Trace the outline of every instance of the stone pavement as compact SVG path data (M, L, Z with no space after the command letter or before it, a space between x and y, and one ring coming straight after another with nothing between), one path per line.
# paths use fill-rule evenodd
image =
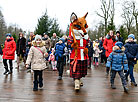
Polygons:
M94 68L88 70L88 74L86 78L83 80L84 84L84 85L79 92L74 91L74 84L72 79L66 74L66 70L68 69L68 66L66 66L64 74L63 79L62 81L57 80L58 75L57 71L45 70L43 76L44 81L44 85L43 89L39 90L36 92L32 91L33 85L33 73L27 73L26 69L23 67L23 63L19 69L14 68L13 73L12 75L3 75L4 69L3 70L3 65L4 64L0 63L0 102L138 102L138 87L131 86L129 82L129 90L130 88L129 94L124 93L123 88L121 84L121 81L118 75L116 77L115 84L117 88L116 90L111 89L110 87L110 83L109 78L105 78L105 70L103 66L101 66ZM137 82L138 84L138 75L136 72L135 74ZM16 65L14 62L14 66Z

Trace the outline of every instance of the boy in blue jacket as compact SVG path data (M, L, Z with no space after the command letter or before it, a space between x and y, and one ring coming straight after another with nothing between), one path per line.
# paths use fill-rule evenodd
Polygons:
M124 53L125 49L122 42L117 42L113 48L113 51L109 56L107 60L107 62L106 67L109 68L110 68L111 65L111 72L110 79L111 87L112 89L116 89L116 87L114 85L114 81L117 71L121 79L123 87L124 87L124 92L128 92L127 84L123 71L123 69L125 73L127 72L128 68L128 64L126 54Z
M130 34L128 37L127 42L124 46L125 47L125 51L128 61L128 65L129 69L125 76L126 76L126 80L128 81L128 76L130 73L131 85L137 86L137 84L134 77L133 72L134 66L137 62L138 58L138 44L136 44L135 40L134 42L135 37L134 34Z
M65 59L64 55L65 51L64 52L65 47L64 40L63 38L60 38L58 43L56 44L55 49L55 59L57 62L57 67L59 74L58 80L62 80L63 71L64 63L64 57Z

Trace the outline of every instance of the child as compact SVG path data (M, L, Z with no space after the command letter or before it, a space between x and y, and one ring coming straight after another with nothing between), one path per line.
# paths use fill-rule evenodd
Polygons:
M111 65L110 81L112 90L113 89L117 89L116 88L114 85L114 81L117 71L121 79L123 87L124 87L124 92L128 92L127 83L123 72L123 68L125 73L126 73L128 69L128 64L126 54L124 53L125 49L123 46L123 43L121 42L117 42L113 48L113 51L109 56L107 60L107 62L106 67L109 68L110 68Z
M34 86L33 91L37 91L38 89L38 85L39 83L39 87L42 88L43 86L43 79L42 75L43 71L44 70L46 65L44 57L48 55L48 52L47 54L46 49L43 43L42 42L41 36L40 35L36 35L35 38L34 43L33 41L33 45L30 49L27 59L26 63L26 67L28 68L31 62L31 67L34 72Z
M62 80L63 71L64 63L64 52L65 54L64 50L65 48L64 39L62 38L60 38L58 43L56 44L55 49L55 58L57 62L57 67L59 74L58 80Z
M94 52L93 56L94 58L93 65L95 65L95 61L97 66L99 65L98 61L99 55L99 53L103 52L99 50L98 44L95 44L94 48Z
M7 35L6 33L6 39L3 51L3 62L5 70L4 74L3 72L4 75L8 74L12 74L13 66L12 60L14 60L16 47L16 44L13 38L9 32ZM8 68L7 60L9 60L10 70L10 72Z
M57 70L56 65L57 65L57 61L55 61L54 50L54 48L52 48L52 51L50 55L48 60L51 61L53 71L56 71Z
M127 39L128 42L124 45L126 50L125 51L125 52L127 56L128 61L128 65L129 69L125 76L126 76L126 80L128 80L128 76L130 73L131 85L137 86L137 84L134 77L133 72L134 65L137 63L138 57L138 44L136 44L135 40L134 42L135 37L134 34L130 34L128 37L128 41Z

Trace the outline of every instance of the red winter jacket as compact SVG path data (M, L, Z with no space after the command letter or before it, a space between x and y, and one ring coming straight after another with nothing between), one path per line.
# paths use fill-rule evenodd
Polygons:
M112 51L113 45L114 47L116 42L117 41L113 42L112 38L109 38L108 35L107 35L103 43L103 46L106 51L105 53L106 57L110 57L109 56Z
M16 48L16 44L13 38L12 36L10 39L10 41L7 41L6 39L3 51L3 59L9 59L14 60L15 52Z

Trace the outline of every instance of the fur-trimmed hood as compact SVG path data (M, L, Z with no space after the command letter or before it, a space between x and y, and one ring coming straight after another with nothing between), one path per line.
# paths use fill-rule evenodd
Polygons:
M44 41L40 41L42 42L38 45L37 45L35 40L33 41L32 42L33 47L34 46L42 47L46 44L45 43Z
M126 41L125 39L125 43L129 42L128 38ZM134 42L137 42L137 39L134 39Z
M113 48L113 51L116 52L117 51L118 52L122 52L120 51L124 52L125 51L125 47L123 45L122 48L120 50L116 48L118 48L119 47L115 45Z

